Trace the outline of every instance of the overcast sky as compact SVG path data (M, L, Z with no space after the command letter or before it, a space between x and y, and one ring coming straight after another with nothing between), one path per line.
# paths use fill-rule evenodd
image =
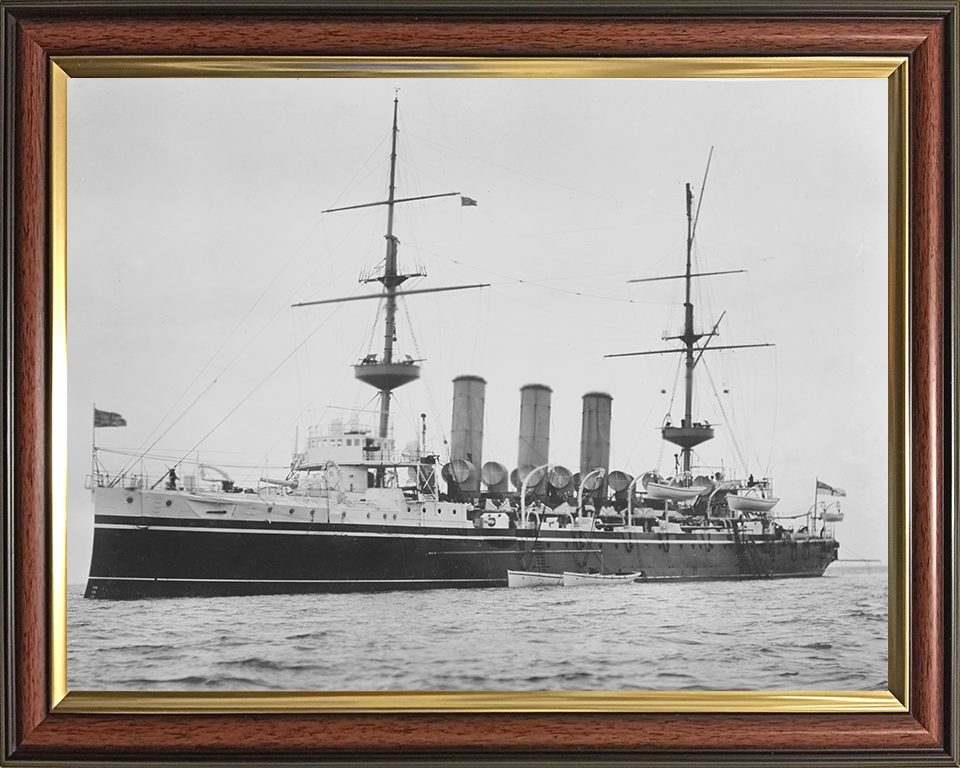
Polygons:
M540 382L553 388L551 460L577 470L582 394L600 389L613 395L611 470L671 472L674 450L658 438L667 412L678 422L683 410L679 355L605 359L605 354L667 348L682 326L683 280L628 285L629 279L680 274L684 267L686 181L702 199L695 251L697 271L746 269L745 273L697 280L694 297L698 329L709 330L725 310L719 344L775 343L773 348L707 353L697 371L696 416L719 425L717 439L698 448L697 463L774 478L780 514L802 513L813 503L815 478L848 490L838 534L842 557L886 557L887 474L886 85L884 80L724 81L401 79L174 80L70 79L68 89L68 293L69 417L68 580L80 584L89 570L93 512L84 477L90 472L92 404L126 417L128 427L96 430L99 447L182 458L220 465L241 484L254 484L264 470L283 475L298 431L302 448L307 426L376 406L374 390L354 380L351 364L383 347L375 300L293 309L294 302L370 293L357 277L384 258L385 208L322 214L328 208L385 199L393 97L400 88L398 197L461 191L479 204L464 208L456 196L398 206L395 225L402 266L424 265L428 277L406 284L421 288L487 282L488 289L412 296L399 304L398 353L425 359L421 380L396 392L397 445L416 439L419 413L428 413L428 446L443 455L450 428L453 377L476 374L488 381L483 459L516 466L520 386ZM103 451L100 459L116 471L128 457ZM702 182L711 145L715 148L705 191Z

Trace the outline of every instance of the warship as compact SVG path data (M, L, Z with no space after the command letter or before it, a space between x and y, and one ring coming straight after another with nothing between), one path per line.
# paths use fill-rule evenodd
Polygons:
M413 294L482 288L479 284L404 290L404 282L423 273L400 269L393 214L402 203L444 196L399 197L396 184L398 99L394 100L388 195L385 200L348 208L383 206L387 212L386 255L377 271L361 276L361 281L380 284L377 292L359 298L376 298L382 307L383 350L354 362L354 378L378 390L377 426L364 426L356 416L309 427L304 450L296 450L285 478L262 477L255 487L243 487L221 468L202 464L179 464L151 478L142 471L107 472L98 459L96 444L89 483L94 499L94 541L85 598L107 599L493 587L511 584L560 584L579 575L610 576L609 582L760 579L821 576L838 554L833 525L843 519L836 499L845 492L816 479L815 501L798 531L781 524L772 478L737 477L727 469L696 467L694 448L714 438L718 426L694 415L693 398L697 367L704 355L723 349L764 345L715 345L719 323L706 333L695 330L691 285L718 273L694 272L691 258L696 231L693 188L686 184L686 259L684 273L657 278L685 281L684 326L669 349L627 354L676 354L682 356L684 411L678 424L666 417L660 429L662 440L677 449L673 476L610 467L612 396L604 391L583 394L579 465L572 469L550 461L551 387L530 383L520 390L519 450L515 467L483 459L486 380L474 374L455 378L449 444L444 456L428 451L424 421L423 437L398 448L390 428L393 391L420 379L422 361L400 354L396 346L397 298ZM95 428L124 426L122 416L94 409ZM464 207L477 202L455 193ZM301 307L359 297L296 304Z

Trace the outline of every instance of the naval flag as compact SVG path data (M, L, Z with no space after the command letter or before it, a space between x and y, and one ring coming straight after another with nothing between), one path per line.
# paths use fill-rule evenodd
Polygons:
M469 197L463 196L461 195L461 207L475 206L474 207L478 205L477 201Z
M846 492L842 489L833 487L819 480L817 482L817 494L821 493L833 496L846 497Z
M98 409L94 408L94 428L105 427L124 427L128 424L123 417L118 413L102 411Z

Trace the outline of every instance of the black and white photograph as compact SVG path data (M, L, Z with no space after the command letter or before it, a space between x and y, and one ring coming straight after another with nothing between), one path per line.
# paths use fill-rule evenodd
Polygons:
M71 691L880 691L888 688L888 87L886 79L75 78L67 89L68 310L67 681Z

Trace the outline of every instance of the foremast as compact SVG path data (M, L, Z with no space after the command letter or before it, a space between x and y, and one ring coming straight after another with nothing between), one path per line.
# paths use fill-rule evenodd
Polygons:
M394 214L396 202L396 174L398 119L398 96L394 101L388 198L385 202L387 210L386 255L382 274L366 279L365 282L378 281L384 286L383 298L385 306L384 339L382 358L378 360L366 359L353 367L356 378L378 389L380 398L379 438L388 438L391 393L395 389L419 378L421 368L410 360L400 363L394 363L394 344L396 340L396 322L397 288L410 278L425 276L425 271L416 271L406 274L398 273L398 259L399 241L394 232Z
M384 205L387 209L386 253L382 272L371 276L361 276L361 282L380 282L384 291L379 294L304 302L293 305L299 307L381 297L385 308L383 353L380 358L370 354L354 366L355 378L379 390L380 407L378 435L382 440L389 437L390 401L393 390L418 379L420 375L420 365L408 355L404 361L396 362L394 346L397 340L396 321L397 296L485 287L489 284L480 284L431 288L408 291L397 290L408 279L425 276L426 272L422 269L403 274L399 271L398 262L399 240L394 232L395 205L402 203L445 197L461 196L459 191L405 198L396 198L396 177L399 98L396 94L393 107L388 198L382 201L327 209L325 213Z

